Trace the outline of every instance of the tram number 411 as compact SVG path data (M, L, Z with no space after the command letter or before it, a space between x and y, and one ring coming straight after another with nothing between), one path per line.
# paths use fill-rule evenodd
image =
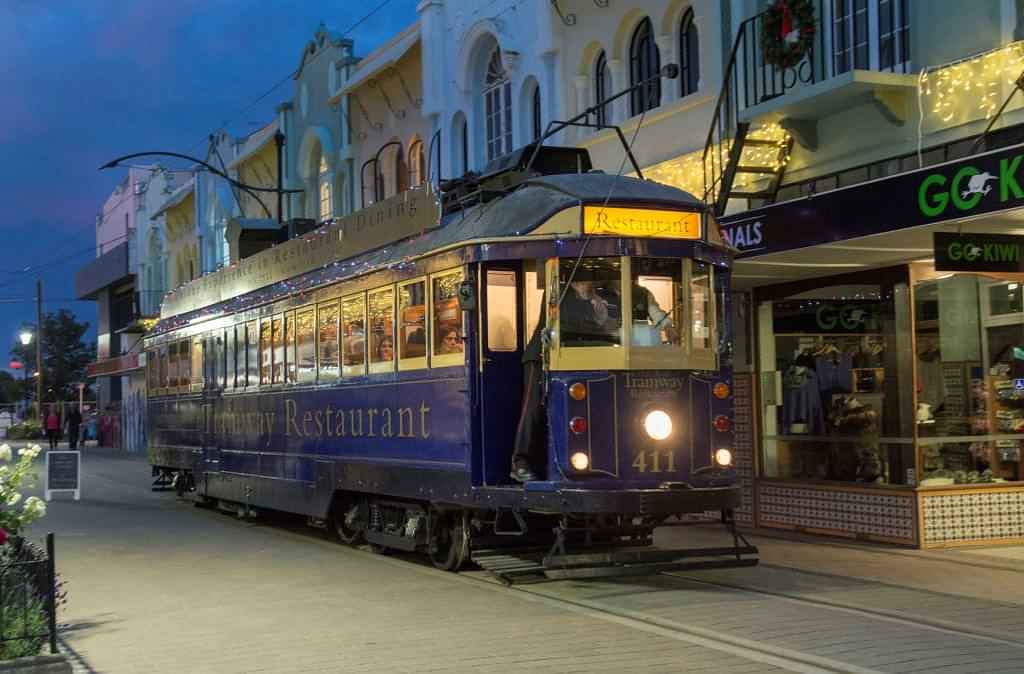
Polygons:
M638 473L650 473L671 472L675 472L674 457L674 453L669 449L650 449L648 450L642 450L636 454L632 466Z

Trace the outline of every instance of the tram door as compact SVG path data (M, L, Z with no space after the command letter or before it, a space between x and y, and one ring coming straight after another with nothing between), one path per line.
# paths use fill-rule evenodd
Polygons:
M518 421L522 391L522 351L524 343L522 302L523 274L521 264L512 262L482 264L482 319L481 323L482 343L481 366L481 422L483 449L483 474L485 484L501 484L509 481L512 450Z

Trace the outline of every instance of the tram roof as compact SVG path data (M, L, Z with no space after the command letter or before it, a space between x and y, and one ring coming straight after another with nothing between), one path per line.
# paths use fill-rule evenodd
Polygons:
M701 211L705 205L690 193L660 183L594 172L596 173L548 175L529 179L519 188L503 196L473 207L443 216L441 226L334 263L226 300L176 315L162 316L150 334L159 334L183 327L193 322L242 311L320 286L395 266L410 259L474 240L517 237L527 235L560 211L582 204L600 204L657 207L673 210Z

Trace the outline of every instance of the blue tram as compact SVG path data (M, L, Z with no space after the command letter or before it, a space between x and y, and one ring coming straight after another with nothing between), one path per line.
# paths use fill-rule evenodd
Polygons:
M498 171L467 184L450 185L443 206L427 189L407 192L314 233L283 243L197 281L165 299L160 321L146 337L149 455L155 476L195 499L246 513L267 509L303 514L350 544L367 543L375 550L424 550L438 567L453 570L472 560L508 580L533 573L562 578L756 563L756 552L735 530L730 513L741 501L732 455L732 401L727 356L730 253L703 204L684 192L656 183L594 172ZM540 353L541 429L533 449L535 479L517 484L509 471L524 404L524 352L533 337ZM731 546L665 551L651 546L653 530L687 513L718 513L732 534ZM584 150L543 147L547 165L590 166ZM428 211L430 227L388 233L394 222L421 216ZM572 304L599 310L599 321L571 317Z

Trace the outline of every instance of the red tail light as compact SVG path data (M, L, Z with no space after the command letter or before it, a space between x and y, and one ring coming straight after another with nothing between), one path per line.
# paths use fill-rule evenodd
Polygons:
M587 431L587 423L585 419L581 417L573 417L569 423L569 427L572 432L576 434L581 434Z
M714 420L713 425L716 431L724 433L731 430L731 421L727 416L723 415L718 415Z

